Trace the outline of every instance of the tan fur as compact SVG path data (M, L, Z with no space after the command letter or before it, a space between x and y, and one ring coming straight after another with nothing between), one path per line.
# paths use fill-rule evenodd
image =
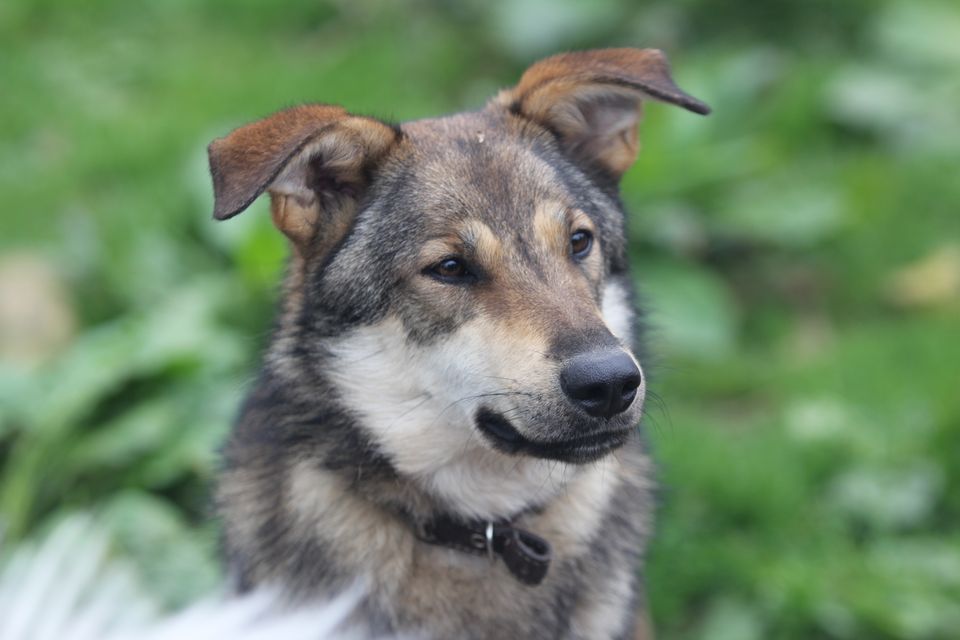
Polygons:
M571 229L568 223L568 208L561 203L554 201L540 202L535 211L533 220L534 236L547 252L557 256L565 257L569 249L569 237Z
M410 529L394 517L352 496L341 478L317 468L307 461L300 461L290 470L289 487L284 506L298 527L302 527L304 537L316 537L334 545L343 562L355 568L354 574L369 589L387 589L387 595L401 586L412 565L415 540ZM359 531L366 532L362 537L355 534Z

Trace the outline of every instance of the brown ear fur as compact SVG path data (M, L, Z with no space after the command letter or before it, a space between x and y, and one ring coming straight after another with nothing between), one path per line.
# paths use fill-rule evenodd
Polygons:
M660 50L622 48L585 51L561 54L539 61L526 70L515 88L502 92L495 100L512 111L544 125L557 133L571 152L590 162L596 163L618 177L632 165L638 152L637 127L640 119L642 99L653 99L673 104L699 114L709 114L710 107L685 93L674 84L665 55Z
M360 191L365 185L367 170L383 157L398 136L393 128L377 120L350 115L342 107L326 105L305 105L291 108L237 129L209 145L208 153L215 194L214 217L221 221L240 213L265 191L270 191L272 199L272 215L275 225L288 236L302 255L310 249L321 222L321 213L335 227L344 225L334 210L354 206Z

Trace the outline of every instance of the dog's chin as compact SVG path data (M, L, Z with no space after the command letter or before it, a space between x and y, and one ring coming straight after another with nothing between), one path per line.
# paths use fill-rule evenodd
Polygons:
M477 414L475 421L477 428L495 449L513 455L521 455L576 464L584 464L598 460L624 445L630 436L632 429L626 428L589 433L571 438L548 441L532 440L522 434L501 414L482 408Z

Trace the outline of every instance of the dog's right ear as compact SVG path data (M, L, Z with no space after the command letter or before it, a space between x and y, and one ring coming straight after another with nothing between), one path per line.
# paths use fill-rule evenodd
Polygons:
M296 250L302 257L331 245L349 228L359 198L368 181L371 170L385 155L400 135L394 128L375 119L351 115L341 107L326 105L305 105L284 110L266 118L239 128L210 144L208 151L215 196L214 217L221 221L241 213L266 190L271 194L271 210L274 223L293 243Z

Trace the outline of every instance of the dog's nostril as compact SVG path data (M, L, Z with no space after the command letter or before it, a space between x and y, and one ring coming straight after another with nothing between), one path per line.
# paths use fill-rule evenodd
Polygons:
M625 411L632 403L636 396L637 387L633 387L632 389L626 390L623 391L620 398L620 405L619 412Z
M574 357L568 361L560 376L561 387L568 397L591 416L609 418L624 411L632 404L642 380L641 372L631 357L622 350L584 353Z

